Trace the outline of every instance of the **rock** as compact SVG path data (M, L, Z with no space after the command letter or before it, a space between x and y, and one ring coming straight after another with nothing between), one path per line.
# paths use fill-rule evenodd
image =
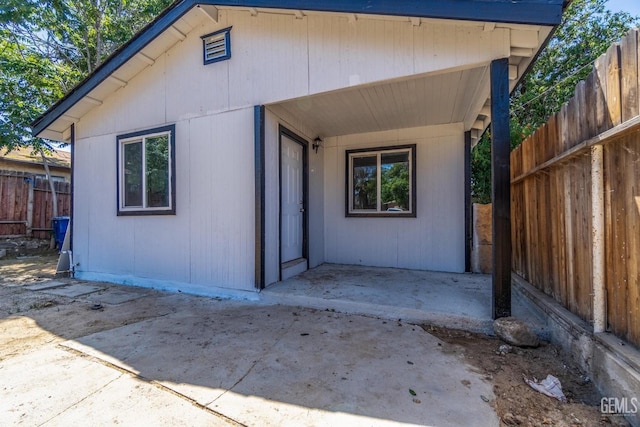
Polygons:
M27 240L24 244L25 247L30 250L39 249L40 245L38 241L36 240Z
M519 425L519 423L515 416L511 413L508 412L503 415L501 420L504 425L511 426Z
M522 321L513 317L504 317L495 320L493 325L494 331L498 337L509 344L520 347L538 347L540 343L536 334Z
M0 249L0 259L5 258L7 254L7 250L5 249Z
M513 351L513 347L508 344L501 344L498 349L498 353L502 355L509 353L510 353Z

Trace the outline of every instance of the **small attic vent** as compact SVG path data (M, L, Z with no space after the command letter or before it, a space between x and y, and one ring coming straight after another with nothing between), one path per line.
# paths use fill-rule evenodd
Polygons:
M231 57L230 34L231 27L200 37L203 39L204 65L228 59Z

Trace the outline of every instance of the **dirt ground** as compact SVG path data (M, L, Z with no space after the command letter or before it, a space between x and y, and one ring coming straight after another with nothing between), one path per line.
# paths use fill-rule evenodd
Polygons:
M492 383L496 399L492 403L504 426L628 426L623 418L602 416L599 409L600 397L592 382L553 345L545 344L535 349L514 348L509 352L499 352L499 348L503 343L497 338L461 331L423 325L423 329L442 340L446 346L445 350L463 357ZM49 255L16 259L0 260L0 319L6 319L0 327L0 361L18 353L32 349L46 343L55 343L143 320L162 310L169 312L173 310L170 306L162 307L162 298L142 298L155 292L151 290L131 288L127 292L140 292L141 296L128 310L124 304L117 315L92 309L90 299L75 299L50 295L26 290L23 286L55 277L56 256ZM534 391L524 382L523 377L543 379L550 373L559 379L568 401L563 403ZM102 292L118 292L117 288L106 285ZM48 326L46 330L34 326L45 320Z
M499 347L504 344L500 339L484 335L423 325L423 329L439 338L451 346L450 351L461 355L492 383L496 400L492 402L504 426L628 426L624 418L601 415L600 408L600 396L591 380L555 346L544 342L539 348L514 348L509 352L500 352ZM560 380L567 402L564 403L537 392L524 382L524 378L543 380L549 373Z

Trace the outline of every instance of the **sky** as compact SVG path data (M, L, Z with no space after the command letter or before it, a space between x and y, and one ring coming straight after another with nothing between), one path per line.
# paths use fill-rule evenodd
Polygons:
M615 12L619 11L623 11L628 12L636 16L640 16L640 0L608 0L607 5L610 10Z

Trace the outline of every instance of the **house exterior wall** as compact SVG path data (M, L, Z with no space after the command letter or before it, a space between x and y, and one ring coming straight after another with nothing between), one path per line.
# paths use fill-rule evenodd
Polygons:
M77 122L75 149L74 260L78 277L212 294L214 288L255 290L254 124L253 106L265 104L364 83L480 63L509 55L509 30L483 31L481 26L431 25L414 26L407 22L360 19L351 23L342 15L320 14L297 19L291 16L261 13L254 17L245 11L221 10L218 24L207 20L130 81ZM310 267L326 261L456 271L463 271L463 239L462 130L455 127L385 132L374 135L355 135L327 139L317 155L309 148L310 192ZM407 140L418 140L418 219L344 219L344 151L346 147L398 143ZM176 124L176 215L128 217L116 216L116 135L167 125ZM311 141L315 136L300 123L270 115L267 122L267 179L266 283L277 281L279 249L278 210L276 199L279 153L275 150L279 122ZM226 61L203 66L201 36L231 25L232 58ZM366 234L380 227L380 238Z
M357 85L431 72L471 67L510 55L510 31L501 27L486 32L479 24L447 24L431 22L414 27L410 22L362 18L350 23L344 14L316 14L297 19L290 15L259 13L256 17L239 10L220 10L218 24L206 19L184 39L155 60L154 64L146 69L80 120L82 131L76 139L124 130L134 130L195 117L291 99ZM232 59L203 66L201 36L229 26L233 27L231 31Z
M176 215L146 216L117 216L116 161L115 133L78 140L76 148L76 199L74 221L74 262L79 263L76 269L79 278L111 281L207 294L212 294L212 288L254 289L253 257L254 251L254 177L252 165L253 153L253 109L249 108L176 122Z
M324 156L322 151L315 153L312 148L312 144L315 137L310 130L305 127L304 123L297 122L294 118L283 118L266 109L265 136L265 205L265 284L269 285L280 280L280 150L279 142L280 125L307 141L308 145L307 150L309 190L308 196L309 204L306 208L308 212L308 222L309 244L308 264L310 269L324 263Z
M327 138L325 142L325 262L453 272L463 272L465 264L464 253L464 133L461 123ZM371 148L416 143L417 201L417 218L375 218L345 217L345 169L346 150L360 148Z

